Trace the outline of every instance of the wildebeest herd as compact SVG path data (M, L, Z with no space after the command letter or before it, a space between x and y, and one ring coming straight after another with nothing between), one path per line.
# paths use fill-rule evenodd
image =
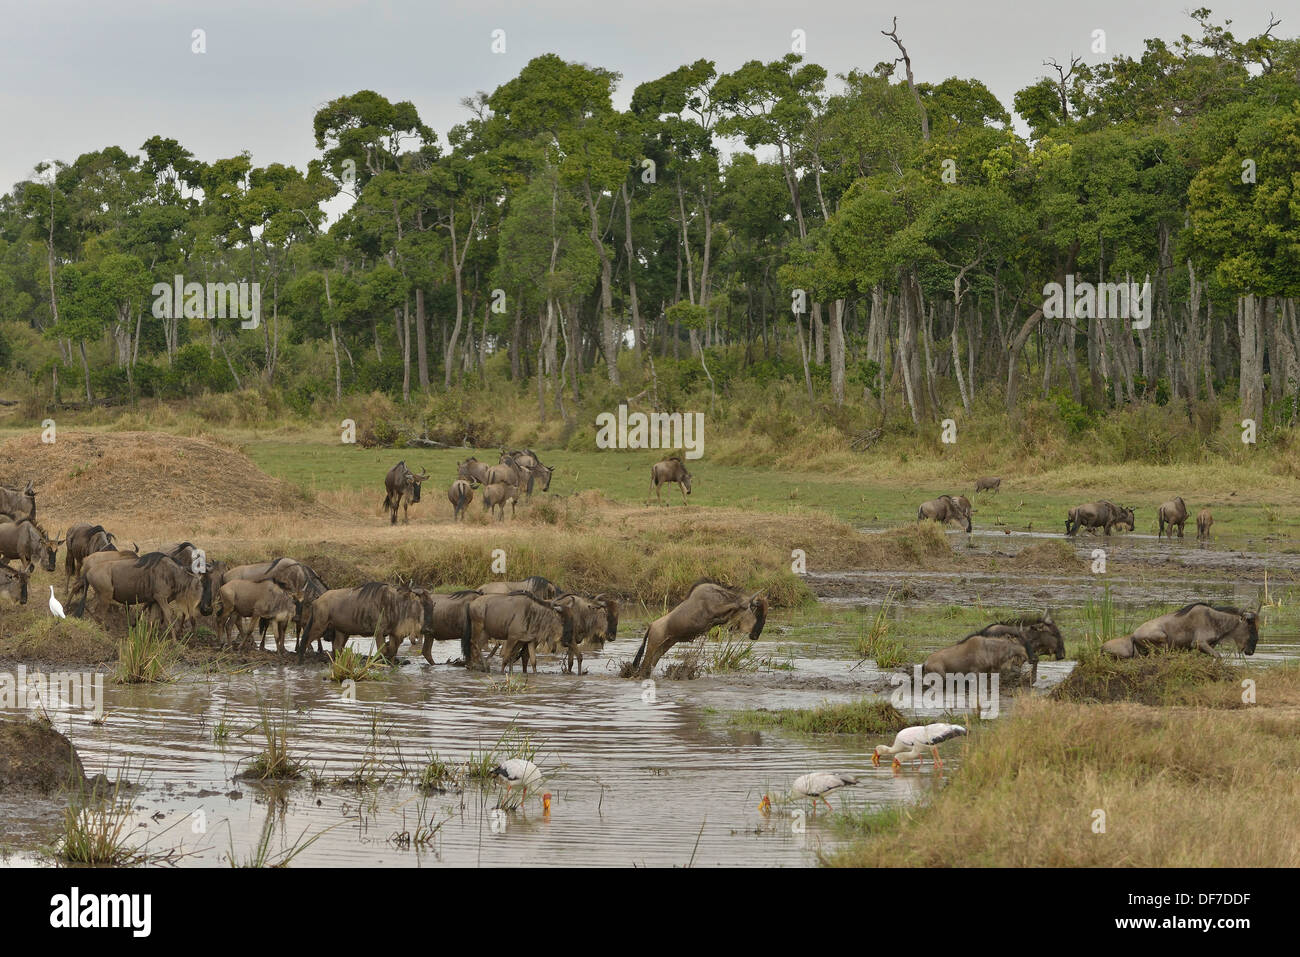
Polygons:
M1132 531L1136 528L1135 508L1117 505L1108 500L1099 500L1069 508L1065 522L1066 536L1074 536L1081 528L1095 534L1099 528L1108 537L1113 529ZM917 521L931 520L943 525L956 521L969 533L973 530L972 515L974 511L971 501L964 496L945 494L925 502L918 508ZM1182 496L1176 496L1157 507L1157 537L1172 537L1176 528L1179 538L1184 537L1184 526L1190 515ZM1197 540L1208 540L1214 520L1209 508L1204 508L1196 516ZM975 484L975 494L1000 491L1001 477L980 477Z
M301 662L312 645L337 655L352 636L373 636L377 653L393 659L405 641L415 643L431 665L433 642L457 641L465 667L486 670L488 657L499 653L502 671L511 671L516 660L536 673L538 654L564 654L563 671L582 673L584 652L600 650L617 636L619 604L612 596L567 591L541 576L439 594L411 583L374 581L347 588L330 588L307 563L288 556L234 566L211 560L189 541L145 551L119 546L117 537L101 525L75 524L61 537L48 535L36 520L36 491L30 481L22 490L0 486L0 597L24 605L36 566L53 573L58 549L65 548L64 589L69 610L78 616L113 603L155 617L178 634L197 633L198 618L211 615L218 642L246 649L257 627L260 651L273 624L278 655L283 656L290 627L295 630L297 659ZM647 678L671 646L725 627L759 638L767 617L767 600L708 578L695 582L680 603L650 623L625 675ZM925 659L925 673L991 673L1028 664L1036 681L1039 656L1066 657L1062 634L1049 613L998 621ZM1143 624L1130 635L1104 644L1103 653L1128 658L1159 648L1195 649L1215 656L1218 642L1230 639L1245 655L1253 654L1258 640L1257 613L1197 602ZM479 488L486 508L500 509L536 488L548 490L553 472L530 450L502 451L500 463L490 467L472 457L461 463L447 495L459 520ZM1104 500L1070 509L1066 534L1133 526L1134 510ZM399 463L386 474L384 507L392 521L420 499L420 487L430 477ZM943 495L920 506L917 520L958 521L969 531L973 509L967 497ZM653 488L672 481L689 495L690 475L675 456L652 467ZM1159 535L1181 533L1189 514L1181 497L1158 508ZM977 482L977 491L998 491L1000 478ZM1212 520L1207 509L1197 519L1202 538Z

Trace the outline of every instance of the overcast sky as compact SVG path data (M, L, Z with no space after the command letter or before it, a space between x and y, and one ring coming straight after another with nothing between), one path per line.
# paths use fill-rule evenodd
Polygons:
M133 152L153 134L174 138L206 162L248 149L256 166L278 161L304 167L316 154L311 127L314 110L336 96L370 88L393 100L409 99L440 136L465 117L460 99L510 80L530 58L547 51L623 73L616 104L624 107L636 85L701 57L712 58L724 72L749 59L775 59L790 51L792 30L806 31L807 57L836 74L894 58L892 43L880 34L895 13L919 81L938 81L953 75L982 79L1010 110L1013 93L1043 75L1043 58L1082 55L1092 64L1106 58L1090 52L1093 30L1106 30L1107 53L1140 54L1145 37L1173 38L1194 26L1186 14L1203 0L1095 0L1089 3L1022 0L912 0L885 4L871 0L645 0L638 2L551 0L515 4L484 0L464 4L414 0L222 0L218 2L0 0L0 191L6 191L44 158L71 161L84 152L115 144ZM1242 37L1260 31L1272 9L1284 17L1280 35L1295 36L1300 14L1291 23L1278 0L1204 1ZM491 53L492 31L505 30L506 54ZM193 30L206 32L206 54L191 53Z

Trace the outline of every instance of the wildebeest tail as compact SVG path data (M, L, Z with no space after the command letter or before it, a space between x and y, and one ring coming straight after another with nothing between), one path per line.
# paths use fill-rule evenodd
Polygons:
M472 622L467 602L464 612L464 623L462 628L461 645L461 652L468 668L472 647Z
M640 666L644 652L645 652L648 644L649 628L646 633L635 655L631 667L636 668Z
M72 594L76 594L79 589L81 596L80 602L74 613L77 618L84 617L88 591L88 582L84 570L77 580L73 588Z

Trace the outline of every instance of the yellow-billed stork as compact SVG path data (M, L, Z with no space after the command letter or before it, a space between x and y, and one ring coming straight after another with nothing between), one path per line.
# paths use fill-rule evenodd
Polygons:
M858 783L856 777L841 773L821 772L811 772L795 779L792 786L792 793L798 796L811 798L815 809L819 798L829 809L833 809L824 795L843 786L853 786Z
M938 754L937 745L942 742L954 737L967 734L966 727L945 723L934 723L923 726L912 726L899 731L892 745L879 745L873 750L872 760L873 766L879 767L880 755L893 755L892 767L896 771L901 769L901 760L917 760L921 758L925 748L929 748L933 755L936 768L942 768L943 764Z
M504 762L495 768L491 774L507 786L507 797L514 786L523 786L523 797L526 798L528 787L537 785L543 779L540 770L533 762L524 759L512 759Z

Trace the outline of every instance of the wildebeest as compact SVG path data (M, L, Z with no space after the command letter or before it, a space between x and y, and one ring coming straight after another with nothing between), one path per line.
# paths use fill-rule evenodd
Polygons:
M55 571L57 548L64 543L62 539L50 539L39 525L25 518L18 521L0 523L0 561L16 558L25 563L29 574L38 564L46 571Z
M669 648L682 641L692 640L708 632L715 627L725 625L731 630L748 631L749 640L755 640L760 636L766 620L767 602L759 592L748 596L738 590L709 579L700 579L692 585L685 599L670 611L650 624L632 663L633 675L647 677Z
M1177 527L1179 539L1184 537L1184 525L1188 517L1188 511L1181 497L1177 496L1171 500L1163 503L1159 506L1157 514L1158 520L1158 539L1164 535L1166 524L1170 529L1170 537L1172 537L1172 528Z
M496 482L484 486L482 490L482 499L484 511L496 512L498 521L503 521L505 505L509 502L513 519L516 514L516 505L519 494L518 485L504 482Z
M80 574L68 595L68 607L70 608L77 604L79 599L83 610L78 614L84 614L87 588L87 574L89 570L103 564L125 560L137 560L140 556L136 549L130 550L111 550L92 553L86 556L82 561Z
M36 518L36 494L32 482L28 481L25 487L21 490L15 489L5 486L0 486L0 516L7 516L13 520L17 521L24 518L34 522Z
M171 605L176 603L183 622L194 622L199 614L211 614L211 578L206 574L196 574L190 565L184 565L164 552L150 552L132 561L127 560L107 561L84 565L80 581L84 580L86 586L77 616L84 615L86 598L91 587L99 597L128 606L144 604L146 613L156 609L161 617L163 628L169 628L172 620Z
M303 660L306 649L311 643L329 637L335 655L345 646L348 638L357 635L373 635L379 651L399 647L403 640L414 640L424 629L424 602L410 588L376 581L352 588L334 589L326 591L304 608L304 623L299 633L296 650L298 661Z
M1139 627L1130 635L1105 642L1101 649L1103 653L1119 658L1132 658L1159 649L1199 650L1216 658L1220 656L1214 646L1228 638L1247 656L1254 654L1258 640L1258 615L1229 606L1215 606L1202 602L1194 602L1176 611L1148 621Z
M527 592L517 591L505 595L493 594L481 595L470 602L467 629L462 638L462 650L467 668L487 670L481 652L489 640L502 643L502 672L511 671L515 657L522 657L525 672L531 662L535 672L537 647L556 647L570 640L572 624L553 602L542 600Z
M483 594L508 594L515 591L524 591L544 600L551 600L561 595L561 589L543 576L532 576L523 580L517 581L499 581L489 582L479 586L478 591Z
M448 499L453 506L454 514L454 520L459 520L463 518L473 498L473 485L467 480L458 478L451 485L447 494Z
M564 670L572 674L576 655L578 674L584 673L582 667L584 648L588 650L603 648L605 642L616 640L619 608L618 602L603 595L589 596L573 594L566 594L559 597L554 603L568 619L570 625L566 648L567 654ZM551 648L539 648L543 651L555 651Z
M416 474L409 469L403 460L396 464L387 474L385 480L386 495L382 507L390 512L390 524L396 524L398 507L402 510L404 522L409 522L408 506L420 501L422 483L428 479L428 473Z
M82 562L87 555L99 552L116 550L114 536L105 530L102 525L91 525L87 523L80 523L68 528L65 537L65 592L71 579L80 574Z
M956 521L963 524L968 534L972 529L971 515L972 511L969 501L962 496L941 495L937 498L923 503L918 509L916 521L931 520L943 525L950 521Z
M1020 636L990 635L975 632L953 645L935 652L928 656L923 665L923 674L995 674L1008 667L1025 665L1029 660L1029 652Z
M1214 522L1212 515L1208 508L1201 510L1197 517L1197 536L1198 540L1208 540L1210 537L1210 529Z
M296 603L293 621L296 628L301 631L303 606L326 592L329 588L310 566L293 558L281 556L267 562L247 564L224 569L218 579L214 577L213 588L219 590L223 583L237 580L252 581L271 581L289 593ZM259 621L259 634L263 646L269 619Z
M288 626L299 612L300 604L290 593L271 579L252 581L238 578L224 583L217 592L218 631L224 641L231 621L237 619L240 651L245 648L253 630L254 619L275 624L276 630L275 640L278 655L283 656ZM265 636L263 632L258 650L265 650Z
M507 457L511 458L526 476L525 496L532 496L535 480L541 479L543 483L541 491L548 492L554 468L543 465L535 452L529 449L511 451L510 453L502 452L500 461L504 463Z
M991 624L976 634L987 636L1017 638L1024 646L1032 669L1031 682L1037 682L1038 655L1054 655L1057 661L1065 659L1065 646L1063 638L1049 611L1041 616L1022 616Z
M0 564L0 598L7 598L16 603L26 605L28 598L29 573L21 569L13 568L6 564Z
M487 468L483 484L490 485L502 483L521 489L527 484L528 474L526 470L517 463L511 455L503 452L499 464Z
M981 477L976 480L974 492L976 495L982 491L991 491L995 493L1000 491L1001 477Z
M481 462L471 455L466 461L457 463L457 477L479 485L486 484L489 466L485 463Z
M1126 524L1132 530L1135 509L1119 507L1105 499L1071 508L1067 513L1066 528L1066 536L1073 536L1081 527L1090 529L1103 528L1106 535L1110 535L1111 529L1119 524Z
M434 664L431 652L433 641L462 641L469 625L468 616L469 603L482 594L479 590L467 589L447 594L421 593L421 599L424 605L424 618L421 653L429 664ZM398 648L394 645L390 645L387 656L394 657Z
M672 456L657 463L652 466L652 485L651 490L655 493L657 501L662 505L661 486L668 483L676 483L682 496L683 504L687 504L686 497L692 493L692 478L681 459L677 456Z

